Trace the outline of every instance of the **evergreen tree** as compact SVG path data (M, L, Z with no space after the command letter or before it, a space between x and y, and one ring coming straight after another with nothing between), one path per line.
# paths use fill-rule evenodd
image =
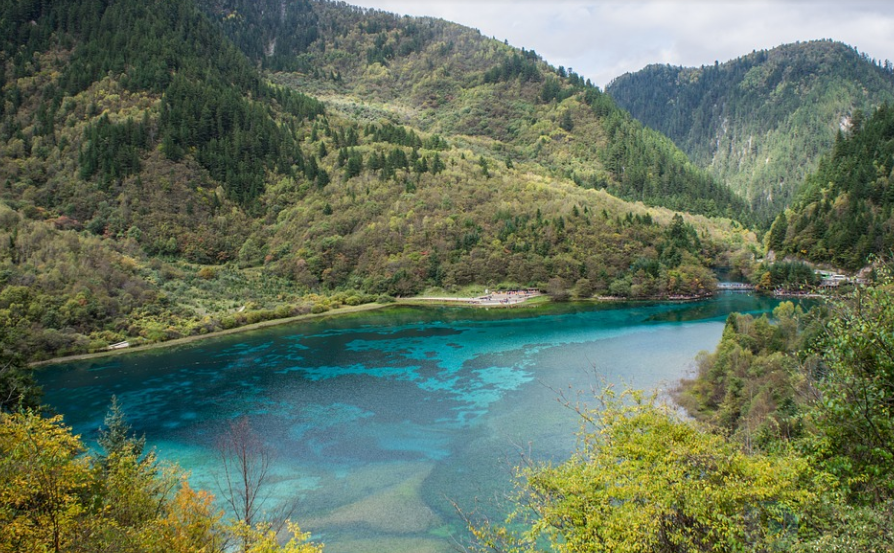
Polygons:
M109 409L104 419L103 427L99 429L98 443L104 450L104 459L117 455L129 455L136 459L142 456L145 446L145 436L138 438L132 435L131 428L119 403L117 397L113 395Z

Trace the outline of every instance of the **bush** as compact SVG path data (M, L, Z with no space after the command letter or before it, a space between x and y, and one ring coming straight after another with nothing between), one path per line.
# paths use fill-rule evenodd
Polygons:
M520 471L524 482L507 525L471 525L479 546L473 551L540 551L532 545L548 542L564 553L666 551L763 551L786 550L785 545L813 522L808 514L822 491L806 459L794 456L747 455L734 442L680 418L670 409L633 391L616 398L609 389L602 395L603 409L581 411L584 427L580 434L578 451L565 463L534 465ZM528 528L521 533L516 533L521 526Z

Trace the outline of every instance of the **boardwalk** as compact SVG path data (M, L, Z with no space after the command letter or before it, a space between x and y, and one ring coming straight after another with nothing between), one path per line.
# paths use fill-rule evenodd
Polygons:
M497 292L489 293L485 295L477 297L421 297L412 299L424 301L449 302L462 303L479 306L509 306L521 303L531 298L542 295L538 291L532 290L519 290L521 291Z
M717 289L720 290L745 291L751 291L755 289L755 286L750 284L745 283L731 282L721 282L717 284Z
M526 301L527 299L541 295L538 291L528 290L520 290L522 291L494 292L477 298L473 298L472 303L476 305L489 306L514 305Z

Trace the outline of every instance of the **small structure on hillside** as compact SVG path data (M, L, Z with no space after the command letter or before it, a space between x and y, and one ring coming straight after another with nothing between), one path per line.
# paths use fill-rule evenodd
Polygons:
M845 275L823 270L816 270L815 274L820 277L821 281L820 286L827 288L834 288L839 286L842 284L850 283L851 279Z

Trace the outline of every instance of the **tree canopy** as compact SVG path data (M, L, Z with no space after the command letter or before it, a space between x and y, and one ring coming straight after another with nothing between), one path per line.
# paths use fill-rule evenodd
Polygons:
M868 265L871 256L888 256L894 235L891 231L894 205L894 109L886 102L867 116L855 116L849 131L838 135L834 148L822 158L817 170L806 179L803 192L791 209L778 216L770 240L780 254L792 253L822 263L831 263L846 269L856 270Z
M807 514L818 497L808 461L793 455L771 456L748 454L721 435L678 418L670 409L636 393L617 396L610 390L603 395L604 406L583 412L586 428L581 434L579 448L571 459L555 466L539 465L523 470L524 487L508 526L472 527L483 551L540 551L544 539L553 550L567 553L660 551L707 552L760 551L790 541L811 522Z
M268 524L251 525L242 520L227 521L214 505L211 494L191 489L179 468L159 464L152 453L141 455L137 440L119 432L127 426L115 406L107 419L108 427L105 443L111 447L101 457L86 453L84 445L63 422L61 416L45 417L35 411L0 412L0 528L0 548L4 551L33 551L72 552L123 551L192 553L196 552L223 553L234 543L242 544L243 553L320 553L322 547L309 541L296 525L288 524L289 541L282 546Z

